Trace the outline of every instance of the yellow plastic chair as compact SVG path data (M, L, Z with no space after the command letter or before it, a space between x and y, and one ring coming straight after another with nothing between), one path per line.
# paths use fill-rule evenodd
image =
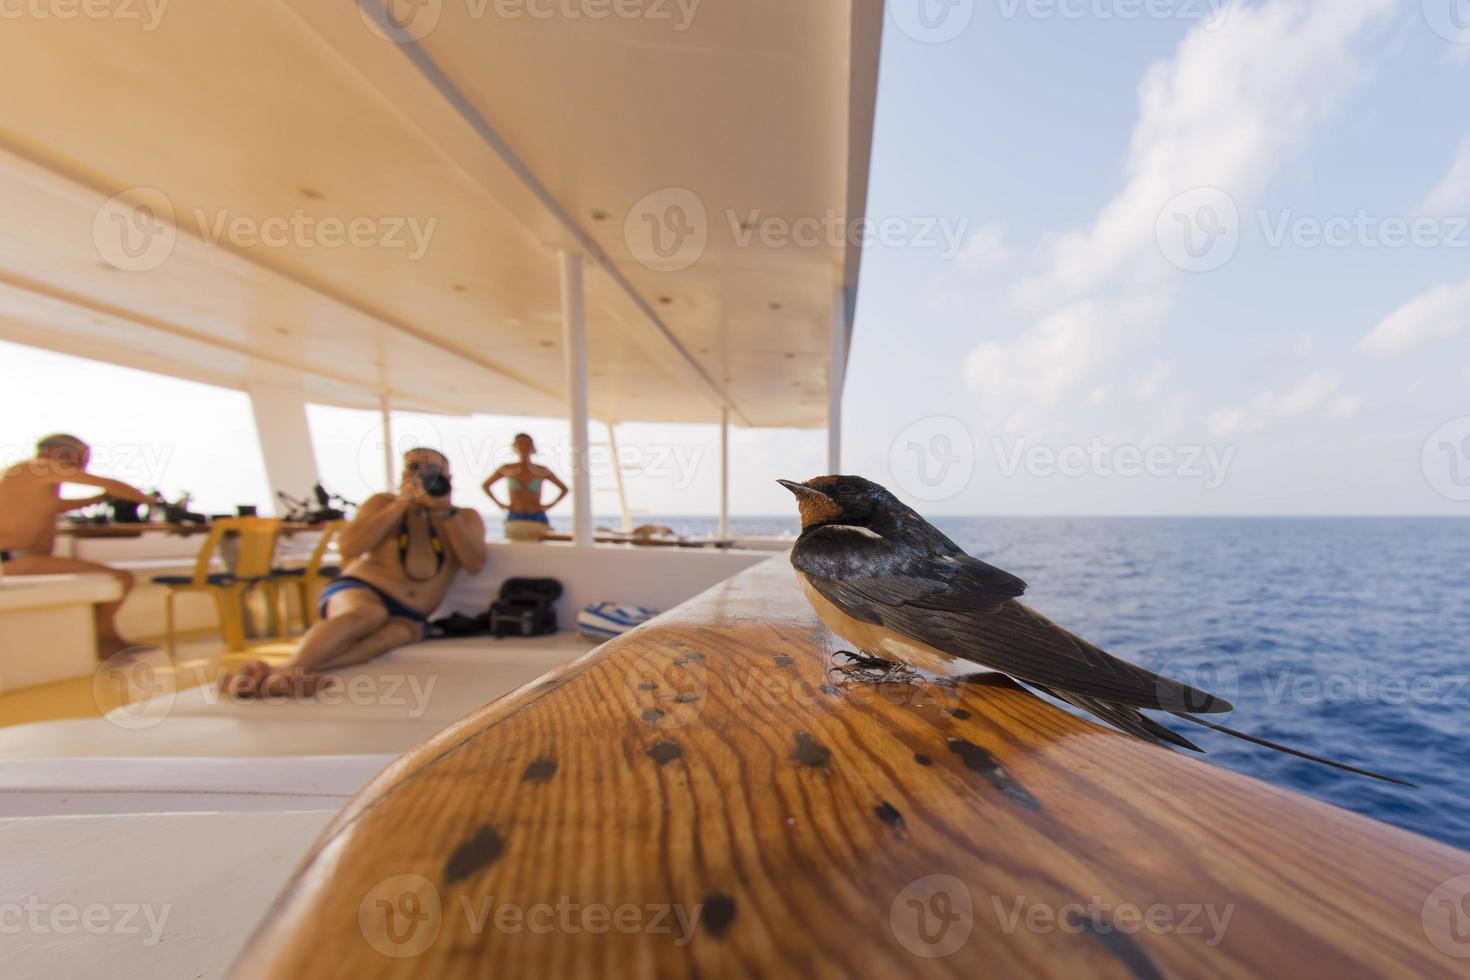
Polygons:
M193 574L188 576L155 576L152 581L165 587L165 618L168 655L174 656L176 641L175 618L175 596L185 592L207 591L215 601L222 636L228 651L240 650L245 644L243 601L250 589L258 585L265 589L277 637L282 636L277 600L276 582L271 578L274 557L280 530L280 520L254 517L220 519L213 522L197 557ZM211 563L218 552L223 559L225 551L231 552L234 562L226 561L229 572L211 572ZM230 547L224 548L228 536Z
M300 568L277 568L273 570L273 578L278 583L295 588L300 605L303 630L308 629L317 619L316 600L325 584L340 573L340 566L323 564L332 543L347 521L336 521L326 524L305 566ZM288 609L282 608L283 619L288 629L290 624Z

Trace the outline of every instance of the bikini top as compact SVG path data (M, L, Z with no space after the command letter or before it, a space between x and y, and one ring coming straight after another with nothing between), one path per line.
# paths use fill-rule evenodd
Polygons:
M508 474L506 478L512 492L519 491L534 493L539 493L542 486L543 480L539 477L535 477L524 483L517 477Z

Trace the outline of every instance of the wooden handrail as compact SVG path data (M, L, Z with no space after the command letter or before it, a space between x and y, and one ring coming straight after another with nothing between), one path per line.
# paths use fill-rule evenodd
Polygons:
M487 706L396 761L339 813L251 940L235 971L245 977L953 976L1260 977L1463 976L1468 960L1454 958L1458 909L1434 900L1458 894L1448 880L1470 872L1470 854L1136 740L1060 711L1003 679L874 687L830 673L829 642L781 557L744 572L656 621Z

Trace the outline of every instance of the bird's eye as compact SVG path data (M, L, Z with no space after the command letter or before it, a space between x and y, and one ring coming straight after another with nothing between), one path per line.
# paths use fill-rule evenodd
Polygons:
M840 495L851 495L855 492L855 488L850 484L839 484L837 491Z

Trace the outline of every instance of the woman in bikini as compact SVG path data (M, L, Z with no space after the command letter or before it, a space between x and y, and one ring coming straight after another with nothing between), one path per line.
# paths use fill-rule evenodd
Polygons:
M550 523L546 513L568 495L569 489L551 470L531 461L536 449L533 439L528 434L520 433L515 436L513 444L519 461L501 466L483 484L484 491L496 505L507 512L505 531L507 539L537 541L551 532ZM542 488L547 481L559 489L557 496L547 504L542 504ZM504 503L491 488L502 479L508 484L509 501Z

